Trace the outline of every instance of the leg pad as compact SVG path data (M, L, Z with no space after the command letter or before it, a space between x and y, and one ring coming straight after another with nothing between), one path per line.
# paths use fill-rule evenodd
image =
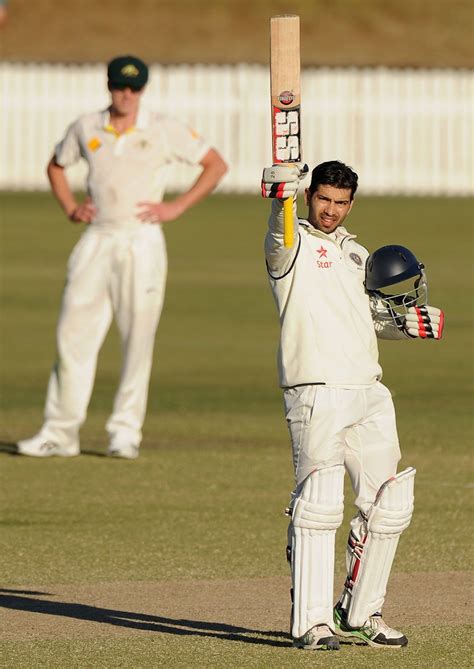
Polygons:
M413 468L408 468L387 481L380 488L374 503L367 516L365 532L359 540L350 533L349 544L352 551L351 568L343 598L344 604L347 608L347 624L354 628L361 627L373 613L381 609L385 598L387 584L400 535L408 526L412 517L414 502L414 478L417 471Z
M300 638L315 625L326 624L332 627L333 586L334 574L334 543L336 529L340 526L343 516L343 491L344 469L342 464L315 471L309 475L303 484L300 493L296 498L293 509L291 535L291 561L293 592L293 611L292 632L293 638Z

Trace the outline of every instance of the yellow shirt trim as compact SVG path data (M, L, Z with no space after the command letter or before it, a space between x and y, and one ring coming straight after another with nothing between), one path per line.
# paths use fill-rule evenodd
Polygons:
M136 126L132 126L122 133L121 133L114 128L111 124L107 124L109 125L104 126L104 130L112 134L117 138L118 138L123 135L129 134L136 131Z

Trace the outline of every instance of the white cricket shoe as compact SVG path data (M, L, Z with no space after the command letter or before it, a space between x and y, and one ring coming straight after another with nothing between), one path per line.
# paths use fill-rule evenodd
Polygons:
M359 628L351 628L345 621L344 611L338 606L334 609L334 620L337 635L346 639L356 641L360 641L372 647L387 648L395 649L408 645L408 638L400 632L388 626L382 619L382 614L378 612L369 617L365 624Z
M340 648L337 637L328 625L322 624L313 627L302 636L294 639L293 644L294 647L308 650L339 650Z
M17 454L35 457L49 457L53 456L68 457L73 457L80 454L79 442L76 442L67 446L56 443L40 433L29 439L22 440L17 443Z
M111 457L127 459L134 459L138 458L139 452L139 446L133 444L129 442L122 441L114 437L111 441L107 451L107 455Z

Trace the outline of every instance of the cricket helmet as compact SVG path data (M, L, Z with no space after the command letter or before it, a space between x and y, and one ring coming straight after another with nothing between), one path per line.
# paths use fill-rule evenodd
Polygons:
M398 323L410 307L422 305L427 303L427 283L423 263L419 262L414 253L407 248L399 245L388 245L378 249L369 256L366 263L365 286L370 295L377 300L384 310L387 318L393 319ZM380 290L389 287L392 294L387 294ZM394 285L404 283L397 289ZM410 279L414 280L412 285Z

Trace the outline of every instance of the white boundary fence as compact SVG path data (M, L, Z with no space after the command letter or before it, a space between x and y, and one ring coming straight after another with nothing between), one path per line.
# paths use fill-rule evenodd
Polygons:
M311 166L324 160L337 158L353 166L360 175L361 191L367 194L440 195L473 195L473 166L474 144L472 126L474 75L468 70L321 69L304 69L302 80L302 123L304 160ZM231 168L220 189L225 192L258 192L262 167L271 163L271 146L268 68L243 64L235 66L152 66L150 83L144 97L144 104L171 114L189 123L209 139L222 153ZM30 190L47 188L45 167L54 147L71 121L80 114L105 107L108 101L104 65L65 65L0 63L0 98L3 110L0 134L0 189ZM169 190L180 190L194 177L193 170L179 166L170 175ZM69 175L74 188L83 187L84 165L70 169Z

